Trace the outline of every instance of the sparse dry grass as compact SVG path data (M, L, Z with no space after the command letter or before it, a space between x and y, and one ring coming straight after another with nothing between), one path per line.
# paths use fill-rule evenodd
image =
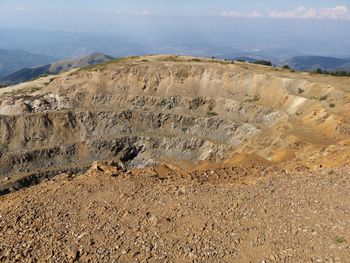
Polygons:
M20 89L15 89L11 91L3 93L5 94L3 95L10 95L15 96L20 95L24 95L28 94L33 93L42 89L42 87L36 86L29 86L31 87L27 87Z

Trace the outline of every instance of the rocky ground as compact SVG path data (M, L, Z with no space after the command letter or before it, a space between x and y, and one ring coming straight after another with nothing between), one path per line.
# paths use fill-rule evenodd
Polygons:
M76 176L64 174L42 184L0 197L0 262L7 262L349 262L350 248L350 179L350 166L334 169L319 168L313 171L289 171L277 166L252 163L227 165L210 170L200 169L189 171L165 166L128 171L122 171L118 168L98 165L82 176Z
M0 90L0 262L265 262L350 262L350 79L318 75L244 63L176 56L144 56L120 59L96 66L47 77Z

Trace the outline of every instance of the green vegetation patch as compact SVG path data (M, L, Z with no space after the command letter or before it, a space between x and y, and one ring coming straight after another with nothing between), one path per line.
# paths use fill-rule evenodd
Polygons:
M3 143L0 143L0 152L6 152L8 149L8 145Z
M323 70L320 68L317 69L313 72L311 73L318 74L329 75L333 76L346 77L350 77L350 72L346 71L331 71Z
M252 63L254 64L258 64L268 66L272 66L272 62L267 60L258 60Z
M344 243L345 242L346 242L345 238L343 237L337 236L335 239L336 242L340 244Z
M319 100L320 101L322 101L327 100L328 96L329 95L324 95L320 97Z
M214 116L218 115L216 112L212 111L208 111L205 113L209 116Z
M214 116L219 115L214 111L213 110L213 105L209 105L208 108L207 112L205 113L209 116Z
M249 97L244 100L246 102L256 102L260 100L262 98L258 95L250 96L246 94L246 96L247 96Z

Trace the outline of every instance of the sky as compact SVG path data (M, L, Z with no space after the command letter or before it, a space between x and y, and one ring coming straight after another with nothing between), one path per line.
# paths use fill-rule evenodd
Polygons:
M98 33L121 35L129 39L133 39L151 46L159 45L165 48L172 43L173 47L177 42L180 48L198 43L205 43L214 47L229 48L239 48L246 47L251 50L266 48L293 48L302 54L305 47L317 54L328 54L333 52L350 57L350 36L349 32L350 24L350 0L244 0L97 0L0 0L0 28L14 28L59 31ZM315 49L309 49L314 45Z
M259 19L266 18L279 20L282 19L297 19L312 20L339 20L350 21L350 0L345 1L331 0L306 1L294 0L285 1L277 0L249 0L245 1L239 0L126 0L62 0L58 1L48 0L0 0L0 23L2 27L14 27L47 28L69 30L87 30L83 27L87 25L92 25L94 30L102 30L105 25L113 25L113 21L118 21L118 19L127 19L140 21L145 17L157 17L159 21L168 20L172 17L177 17L186 16L187 18L200 19L197 17L204 17L252 19Z

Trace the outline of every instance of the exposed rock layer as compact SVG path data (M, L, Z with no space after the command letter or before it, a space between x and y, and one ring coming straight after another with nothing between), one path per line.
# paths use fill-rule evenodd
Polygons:
M261 66L244 64L232 64L220 61L183 57L151 56L123 59L53 77L49 77L1 90L0 107L0 176L9 177L2 185L9 186L24 176L35 174L55 173L89 166L93 161L119 158L129 167L143 167L165 162L188 161L195 162L201 160L222 161L228 158L235 152L254 152L271 161L280 161L295 157L307 149L322 148L350 138L350 106L349 79L318 76L290 72Z

